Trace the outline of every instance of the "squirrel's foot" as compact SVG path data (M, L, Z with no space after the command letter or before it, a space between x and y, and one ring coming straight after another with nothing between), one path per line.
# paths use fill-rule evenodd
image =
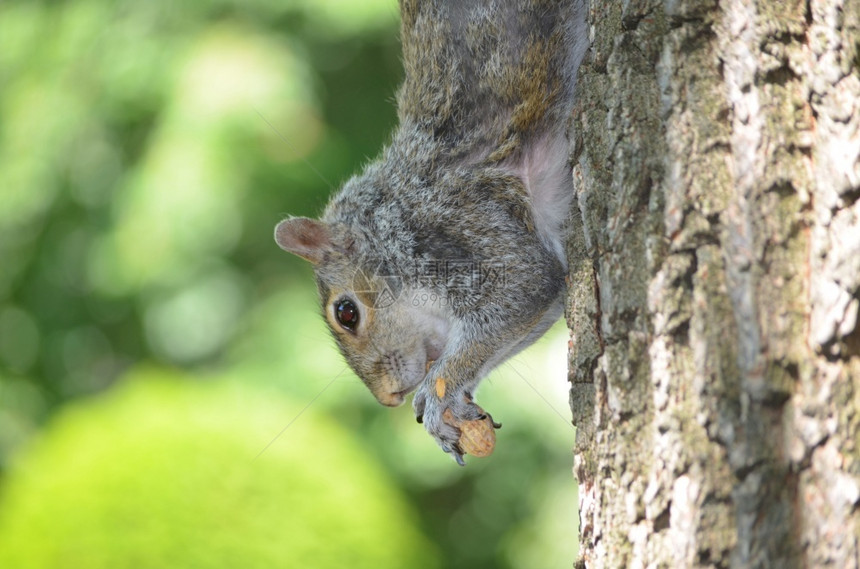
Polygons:
M461 445L461 430L457 426L468 422L484 420L488 417L487 413L472 401L471 393L462 388L453 388L442 377L431 381L428 377L416 391L413 401L413 408L418 422L423 423L427 431L445 452L451 455L458 464L465 466L463 458L464 450Z

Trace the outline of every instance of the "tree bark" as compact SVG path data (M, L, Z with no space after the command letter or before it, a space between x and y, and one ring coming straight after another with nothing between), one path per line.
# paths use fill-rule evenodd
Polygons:
M860 0L638 0L591 2L589 15L593 44L581 69L571 144L576 195L571 243L569 300L571 407L578 430L574 469L580 485L580 566L597 568L678 567L860 567L860 289Z

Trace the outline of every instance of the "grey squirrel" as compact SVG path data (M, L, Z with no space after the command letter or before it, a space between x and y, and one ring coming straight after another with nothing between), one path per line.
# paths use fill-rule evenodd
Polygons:
M588 45L582 0L400 0L401 34L405 79L397 95L399 125L379 158L346 183L331 200L320 220L292 216L277 224L274 237L281 248L312 262L326 320L347 362L382 405L397 406L414 390L414 414L443 449L464 465L459 425L489 417L472 399L477 385L493 368L537 340L562 314L566 268L564 227L573 194L567 135L577 69Z

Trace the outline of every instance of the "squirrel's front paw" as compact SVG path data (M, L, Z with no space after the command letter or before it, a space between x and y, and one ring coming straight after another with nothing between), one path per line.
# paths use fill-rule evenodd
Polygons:
M467 453L479 456L487 456L492 452L495 442L495 429L502 425L495 423L487 413L472 401L471 395L464 390L452 388L445 379L441 377L433 379L427 378L416 392L413 402L413 406L417 419L436 440L440 447L454 458L461 466L465 464L462 456Z

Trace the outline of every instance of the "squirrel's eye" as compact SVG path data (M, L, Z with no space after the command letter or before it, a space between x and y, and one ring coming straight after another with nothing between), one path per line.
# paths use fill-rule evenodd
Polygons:
M344 328L350 331L354 331L358 324L359 320L359 311L353 302L347 299L341 299L335 303L334 310L335 316L339 324Z

